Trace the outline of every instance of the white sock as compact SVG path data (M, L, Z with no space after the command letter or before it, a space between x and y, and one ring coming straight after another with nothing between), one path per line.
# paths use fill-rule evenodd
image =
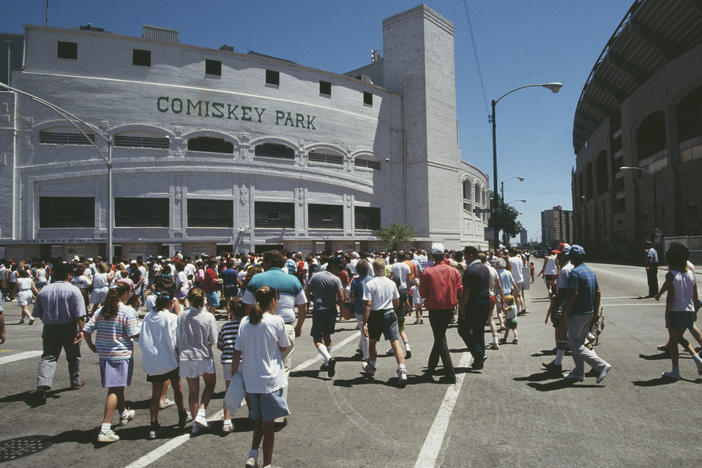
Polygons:
M203 416L201 417L206 417L206 409L198 409L197 417L198 415L198 417Z
M120 414L121 418L125 418L128 417L128 410L126 409Z
M406 372L406 368L405 364L398 364L398 370L405 370Z
M102 423L101 428L101 432L106 433L111 430L111 424L109 423Z
M324 345L318 343L317 348L318 352L321 354L324 359L324 364L328 364L329 360L331 357L327 349Z
M692 355L693 360L698 364L702 364L702 359L699 354L699 353Z
M331 356L332 352L332 346L326 346L327 351L330 356Z
M557 352L556 357L554 360L554 364L559 365L561 365L563 358L565 354L565 350L559 349L557 349Z
M404 346L406 351L411 351L410 346L408 341L404 341Z
M258 450L254 449L250 449L249 453L249 457L253 457L254 459L258 459Z
M493 335L492 338L492 342L493 344L497 344L498 343L498 339L497 335Z

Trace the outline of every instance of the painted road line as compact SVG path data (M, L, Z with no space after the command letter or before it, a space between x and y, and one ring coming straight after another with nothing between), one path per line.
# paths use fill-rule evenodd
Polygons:
M176 437L163 444L125 467L127 468L143 468L153 463L173 450L185 443L190 439L190 434L188 433ZM318 357L305 361L291 370L291 372L301 371L322 359L319 355ZM357 332L341 341L335 348L341 348L347 344L360 336L360 332ZM223 416L223 410L220 410L207 420L212 421L220 420ZM243 401L242 406L246 403Z
M458 400L465 374L466 373L457 374L457 381L455 385L450 385L447 389L443 400L422 447L415 464L415 468L434 468L443 443L446 431L447 431L453 410ZM457 367L466 367L470 364L471 355L466 352L462 357Z
M30 358L36 357L42 355L42 351L29 351L7 356L0 357L0 365L9 363Z

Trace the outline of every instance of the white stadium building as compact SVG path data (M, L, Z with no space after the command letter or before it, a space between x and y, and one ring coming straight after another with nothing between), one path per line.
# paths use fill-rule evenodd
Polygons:
M276 246L305 252L341 249L373 249L382 247L372 231L394 223L411 225L418 233L412 244L425 248L437 240L449 248L487 245L484 236L488 215L474 210L489 207L488 177L484 172L462 160L457 131L453 24L424 5L383 20L383 55L373 53L371 65L340 75L260 54L234 52L230 46L216 50L178 43L178 32L144 25L142 38L117 35L90 26L73 29L25 25L22 64L11 71L10 86L50 101L96 127L82 134L51 109L16 92L0 92L0 257L105 256L109 225L113 227L114 255L130 257L181 252L188 255L221 251L260 251ZM112 159L112 208L108 203L107 166L88 139Z

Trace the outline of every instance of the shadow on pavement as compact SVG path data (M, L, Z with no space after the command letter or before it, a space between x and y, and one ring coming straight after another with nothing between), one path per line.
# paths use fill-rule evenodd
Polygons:
M383 385L393 387L397 387L397 377L392 377L387 381L379 380L362 375L352 379L335 379L332 385L337 386L350 388L356 385L366 385L370 384L377 385ZM413 376L408 376L408 384L411 382L416 383L425 382L420 380L420 376Z
M33 408L43 406L46 402L41 399L39 394L34 390L29 390L0 398L0 403L20 402L21 401ZM59 394L71 390L69 387L64 388L47 392L47 401L50 399L57 399L61 397Z
M314 378L322 380L330 380L326 376L328 371L324 371L317 369L309 369L307 370L303 370L289 373L291 377L307 377Z
M555 379L562 380L562 376L556 375L547 371L539 373L535 373L525 377L516 377L512 379L515 381L519 381L538 382L547 380L551 380Z
M605 388L604 386L598 385L584 384L578 383L576 384L565 379L561 379L545 384L531 382L527 383L528 386L538 391L549 391L560 390L568 388Z
M632 381L633 385L641 387L651 387L676 383L678 380L667 378L662 376L660 377L648 380ZM680 381L695 383L702 383L702 379L690 380L692 379L681 378Z
M663 352L663 353L652 355L646 355L641 353L639 354L639 358L641 358L645 360L663 360L670 359L670 357L667 353Z

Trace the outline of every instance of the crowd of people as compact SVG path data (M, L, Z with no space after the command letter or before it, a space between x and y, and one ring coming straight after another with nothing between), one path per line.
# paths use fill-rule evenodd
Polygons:
M0 276L4 300L16 298L22 310L21 323L43 321L43 352L37 371L36 395L40 404L46 401L61 350L66 353L72 390L85 386L80 377L81 341L99 356L101 384L107 391L104 416L97 438L101 444L120 440L111 425L116 410L120 425L128 424L136 414L125 406L125 389L132 383L135 341L141 346L141 364L151 386L149 438L159 437L158 410L176 405L181 429L191 419L193 436L208 429L207 409L217 384L213 348L218 347L227 392L244 392L250 418L256 423L246 466L257 466L262 442L264 467L271 463L275 428L287 425L287 395L295 348L308 315L312 316L312 344L323 360L320 370L333 379L337 371L332 337L340 310L345 318L355 317L360 333L356 353L362 372L371 380L377 372L378 343L383 336L391 346L385 353L395 355L398 387L408 385L407 361L413 355L404 321L414 314L415 324L422 325L427 314L434 340L421 380L456 383L456 376L445 334L453 322L472 357L472 370L484 369L488 348L498 350L501 344L518 344L518 317L528 313L525 296L536 276L529 253L515 249L449 251L436 242L429 252L418 249L394 252L339 252L304 256L299 252L268 251L261 255L248 254L212 256L193 259L177 254L169 258L153 257L107 262L100 258L25 262L3 262ZM542 364L545 371L573 383L592 375L600 384L613 367L593 350L600 317L600 291L596 276L584 262L585 250L577 245L560 244L546 255L541 273L550 301L546 317L555 329L556 357ZM666 255L670 270L656 299L667 293L665 319L670 338L664 349L669 351L674 369L663 376L679 380L678 343L693 356L702 375L702 358L681 335L687 328L702 345L702 337L694 324L699 303L695 279L685 246L674 244ZM231 415L239 407L225 406L223 432L234 431ZM570 350L575 368L563 377L563 357ZM226 322L219 330L216 315L226 315ZM180 381L187 382L187 406ZM492 338L488 346L485 340L486 325ZM170 385L175 401L166 398ZM2 320L2 343L6 339Z

